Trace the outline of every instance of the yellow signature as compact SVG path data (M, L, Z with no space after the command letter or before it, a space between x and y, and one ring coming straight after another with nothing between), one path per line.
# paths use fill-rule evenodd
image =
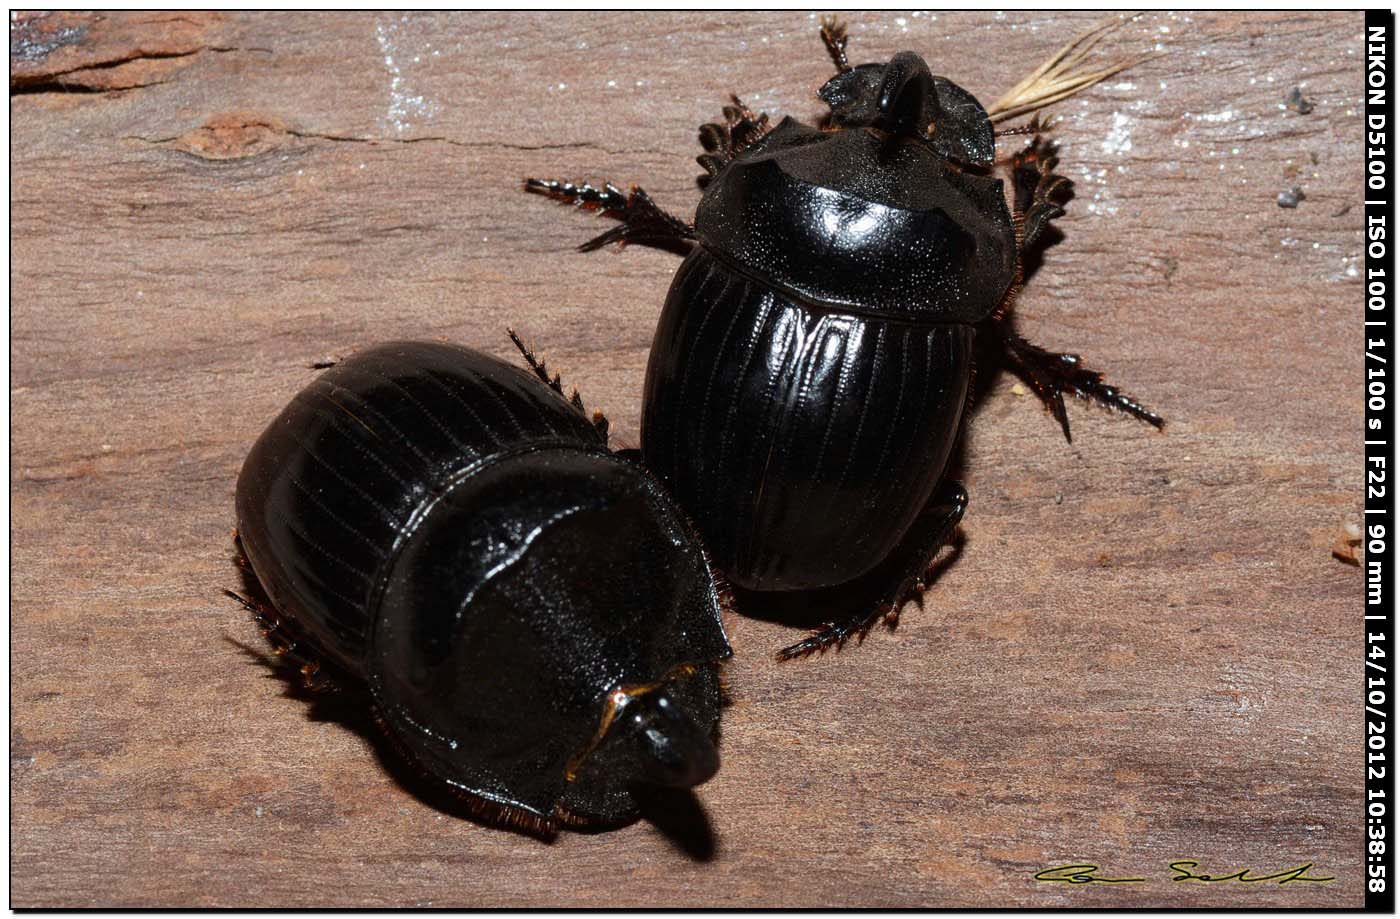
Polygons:
M1189 882L1210 883L1227 882L1250 883L1274 882L1280 885L1293 882L1326 883L1336 879L1332 876L1313 876L1307 873L1315 868L1312 862L1267 874L1258 874L1254 868L1244 868L1229 874L1215 875L1199 871L1201 864L1198 860L1185 859L1170 862L1167 867L1172 873L1169 879L1174 882ZM1041 870L1033 875L1034 880L1072 885L1142 883L1150 880L1144 877L1107 877L1099 875L1100 866L1092 863L1059 865Z

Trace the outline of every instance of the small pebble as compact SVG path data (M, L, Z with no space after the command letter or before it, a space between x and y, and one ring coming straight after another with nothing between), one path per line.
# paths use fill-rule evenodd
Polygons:
M1287 97L1287 106L1303 116L1309 113L1314 109L1314 103L1304 97L1300 86L1294 86Z
M1277 203L1280 208L1292 209L1297 207L1301 201L1305 200L1305 194L1301 187L1295 186L1278 194L1277 199Z
M1360 525L1353 522L1344 524L1334 542L1332 549L1332 556L1338 561L1354 566L1360 566L1362 558L1362 531Z
M1054 497L1054 503L1057 505L1061 505L1063 502L1063 495L1058 493Z

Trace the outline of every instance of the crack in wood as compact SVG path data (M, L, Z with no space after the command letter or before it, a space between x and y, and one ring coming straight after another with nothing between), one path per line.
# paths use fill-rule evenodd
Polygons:
M263 120L250 119L242 123L242 127L261 127L275 133L300 139L329 141L333 143L353 143L373 146L386 145L410 145L424 143L439 143L467 149L496 149L528 152L578 149L595 151L608 156L626 156L643 155L672 156L675 152L648 148L631 150L609 148L591 141L531 144L524 144L505 141L465 141L441 135L403 138L341 134L312 131L281 127L275 119ZM139 142L154 146L169 146L184 140L216 123L218 119L212 119L203 126L185 134L163 137L147 137L139 135L123 135L120 140ZM203 159L210 159L188 150L179 151Z

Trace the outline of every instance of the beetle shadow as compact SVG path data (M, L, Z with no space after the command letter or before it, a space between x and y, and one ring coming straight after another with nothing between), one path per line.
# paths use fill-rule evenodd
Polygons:
M283 683L282 697L302 702L308 721L334 723L356 734L369 745L379 763L393 781L423 803L445 815L493 830L505 830L546 843L553 843L559 832L539 823L512 819L510 813L488 802L460 796L413 764L375 718L373 701L361 684L346 675L331 673L327 688L310 688L297 665L269 650L261 650L225 634L222 639L245 656L249 664L265 669L264 677ZM693 790L638 789L641 817L592 827L567 827L570 831L588 835L610 832L643 820L651 823L678 849L697 862L711 861L717 850L716 838L704 808ZM244 597L266 611L274 608L249 567L238 562Z
M1060 243L1065 237L1063 232L1053 224L1049 224L1042 232L1041 238L1037 242L1034 248L1023 254L1022 269L1022 286L1028 284L1040 269L1043 263L1045 252L1050 248ZM1062 200L1066 205L1074 198L1072 186L1062 195Z
M891 555L890 559L853 581L835 586L810 590L777 592L751 591L735 586L730 588L735 610L746 617L803 629L813 629L833 621L843 621L862 611L873 610L885 604L891 583L900 579L907 564L909 548L902 543ZM940 549L924 578L925 588L908 598L921 609L925 608L925 600L943 574L954 565L961 556L968 539L960 527ZM898 625L898 617L886 618L885 627L892 632ZM917 540L916 536L906 535L906 542ZM864 637L858 637L850 643L859 644Z
M712 861L718 852L717 838L707 812L694 790L639 786L632 791L641 809L641 819L649 823L683 854L692 860L701 863ZM610 828L601 828L595 832L605 832Z

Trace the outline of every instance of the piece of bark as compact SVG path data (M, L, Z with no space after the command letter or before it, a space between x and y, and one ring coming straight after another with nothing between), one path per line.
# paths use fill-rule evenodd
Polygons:
M213 48L211 41L224 17L211 12L113 14L74 11L14 12L10 26L10 75L12 92L60 91L69 92L96 92L132 89L165 82L197 52Z

